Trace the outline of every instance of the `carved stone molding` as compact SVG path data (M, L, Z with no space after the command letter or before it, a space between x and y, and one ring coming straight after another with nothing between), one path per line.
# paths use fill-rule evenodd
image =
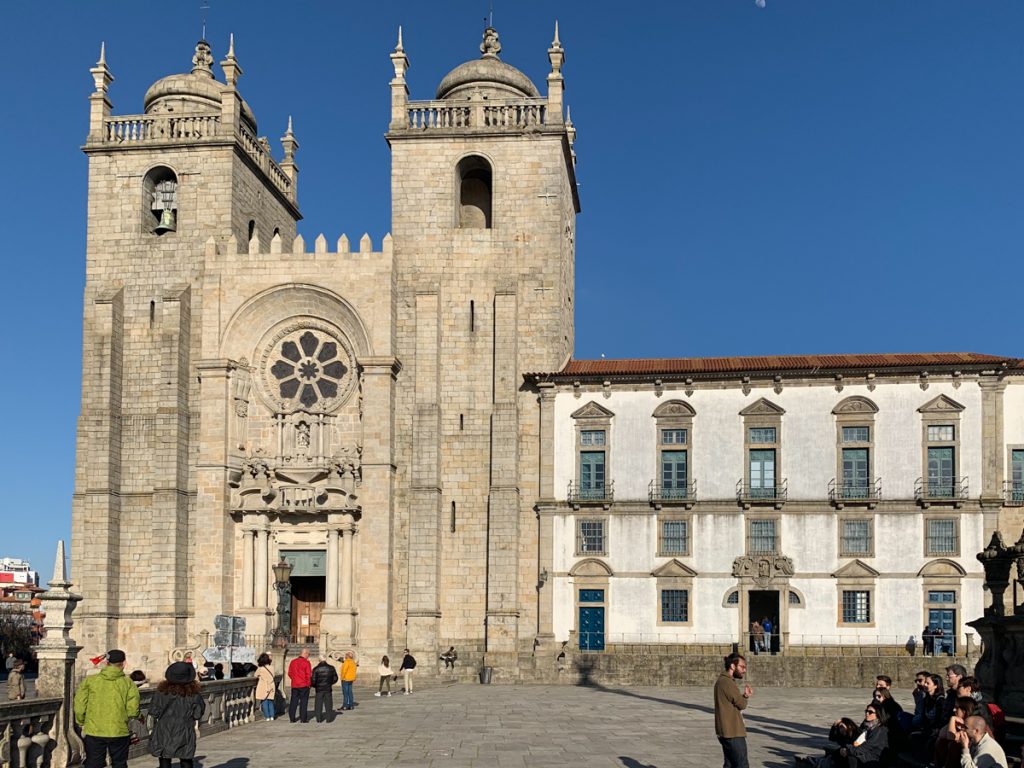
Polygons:
M794 567L790 557L772 554L748 555L739 557L734 560L732 570L732 575L737 578L750 578L759 586L763 587L769 585L775 578L787 578L794 575Z

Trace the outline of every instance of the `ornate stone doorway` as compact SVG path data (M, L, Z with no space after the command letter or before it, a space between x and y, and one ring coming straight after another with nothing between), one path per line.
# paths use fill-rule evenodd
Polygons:
M325 578L316 576L294 576L290 579L292 591L291 635L297 642L306 643L318 642L320 634L321 617L325 601Z
M758 621L763 624L766 617L771 621L771 630L770 635L766 633L766 650L775 654L779 649L779 642L780 592L776 590L762 590L754 589L747 592L748 602L748 613L751 622ZM754 651L752 641L748 646L748 650Z

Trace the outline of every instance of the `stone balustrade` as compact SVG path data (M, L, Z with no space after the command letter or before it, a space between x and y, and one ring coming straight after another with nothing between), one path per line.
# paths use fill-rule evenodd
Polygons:
M62 698L43 698L0 703L0 768L50 768L52 755L56 742L52 734L57 715L63 704Z
M411 101L407 107L408 122L406 128L413 130L439 130L470 129L515 131L547 125L547 100L542 98L529 98L512 100L428 101Z
M252 677L244 678L199 683L206 707L200 726L200 736L205 736L249 723L262 717L255 700L256 679ZM130 757L148 754L148 738L153 726L153 720L148 714L155 692L155 688L146 688L141 691L140 711L143 723L139 741L131 746Z
M221 116L214 114L198 115L135 115L108 117L104 119L100 142L119 146L153 142L199 142L224 138ZM239 145L273 184L289 199L294 199L292 180L272 157L263 141L254 136L243 125L236 127L235 138Z

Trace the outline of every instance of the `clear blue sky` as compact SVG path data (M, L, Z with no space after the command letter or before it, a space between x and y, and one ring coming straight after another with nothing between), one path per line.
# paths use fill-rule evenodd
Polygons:
M524 70L543 91L554 18L566 51L566 97L577 127L582 208L577 237L577 358L888 351L972 351L1024 357L1020 317L1024 230L1024 3L1019 0L769 0L762 10L751 0L693 0L634 4L602 0L495 0L494 23L501 36L504 60ZM6 291L0 310L7 332L2 457L6 474L0 555L29 557L47 579L57 538L69 536L75 429L78 409L87 167L79 148L86 135L91 68L105 39L115 114L138 114L147 85L170 73L187 71L199 27L199 0L169 2L5 2L1 35L5 64L1 130L7 171L0 192ZM309 243L322 230L331 243L344 231L354 242L366 230L377 245L389 228L388 85L397 26L404 25L412 99L428 99L447 70L476 56L487 1L342 3L211 0L207 34L219 62L233 30L244 75L239 86L276 149L290 114L299 140L301 231Z

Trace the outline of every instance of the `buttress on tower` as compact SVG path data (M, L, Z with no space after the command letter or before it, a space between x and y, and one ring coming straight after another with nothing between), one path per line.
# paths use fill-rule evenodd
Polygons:
M122 647L156 671L170 650L187 646L221 614L245 616L249 635L266 636L281 620L296 640L375 655L404 647L425 652L450 645L512 666L536 641L538 524L534 507L551 467L542 446L538 395L523 388L524 372L561 369L571 354L576 191L573 125L563 117L563 51L556 28L545 97L523 73L501 60L498 32L485 29L480 57L456 67L442 80L433 101L410 101L406 78L410 63L400 36L391 58L392 231L376 251L367 235L353 248L343 235L332 252L322 234L310 248L299 236L297 142L289 120L278 161L237 87L242 71L231 42L217 81L209 44L197 43L190 72L162 78L145 93L143 115L113 116L107 90L113 80L103 52L95 68L88 139L89 191L82 397L73 514L73 564L82 594L79 639L88 649ZM281 557L292 565L288 598L279 605L272 567Z

